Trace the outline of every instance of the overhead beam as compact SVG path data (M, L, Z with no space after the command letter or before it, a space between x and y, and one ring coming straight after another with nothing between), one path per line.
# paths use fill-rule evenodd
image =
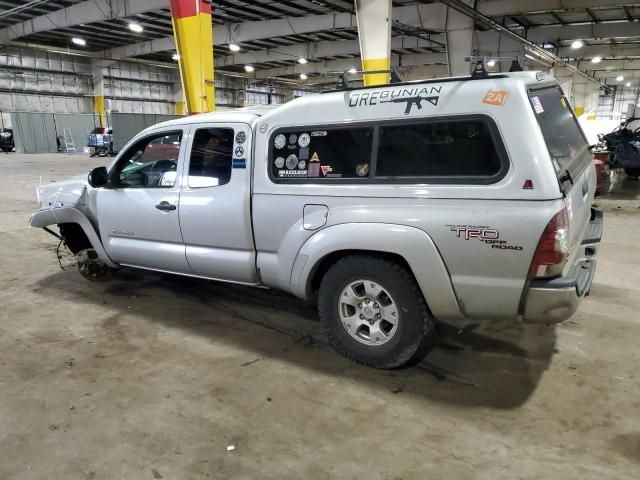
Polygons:
M352 68L358 69L361 62L360 57L312 63L302 65L295 65L270 69L256 70L256 78L269 78L281 76L305 74L318 74L326 72L335 71L339 72L346 71ZM413 54L391 55L391 67L397 67L436 64L446 64L447 58L446 53L429 53L425 54Z
M231 43L240 43L292 35L306 34L356 28L357 24L355 15L348 13L332 13L321 15L311 15L303 17L292 17L288 18L228 24L216 25L213 35L213 45L225 45ZM441 4L421 4L402 7L393 8L393 22L399 22L406 25L422 27L427 30L444 31L446 14L446 7ZM142 54L155 53L174 49L172 37L158 39L103 51L105 57L117 60Z
M575 25L563 25L531 27L527 29L526 39L535 42L552 42L560 40L564 40L608 38L618 38L635 37L640 36L640 25L635 22L628 22L627 20L618 22L594 23Z
M620 7L621 2L618 0L514 0L482 0L477 2L476 9L484 15L491 16L519 15L537 13L546 13L550 11L581 10L595 8Z
M343 55L360 55L360 48L358 40L324 41L312 43L300 43L275 49L268 49L216 58L216 66L222 66L239 65L297 60L303 58L310 60ZM391 42L391 50L406 49L421 49L434 47L434 43L424 39L413 37L392 37ZM433 35L434 40L443 41L442 35Z
M570 47L563 47L559 49L557 55L563 58L585 59L590 59L596 56L600 56L605 59L614 58L640 57L640 46L627 45L621 44L605 44L601 45L585 46L577 50L573 49Z
M5 44L10 41L36 33L96 22L105 21L155 10L168 8L168 0L88 0L71 6L0 29L0 44Z

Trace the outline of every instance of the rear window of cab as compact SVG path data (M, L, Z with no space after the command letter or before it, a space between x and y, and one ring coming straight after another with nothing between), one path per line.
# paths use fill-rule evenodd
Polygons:
M401 122L382 122L378 124L282 129L277 130L270 138L269 157L269 175L275 183L351 183L355 182L440 183L450 183L485 184L494 183L504 176L509 167L506 151L496 125L490 117L480 115Z

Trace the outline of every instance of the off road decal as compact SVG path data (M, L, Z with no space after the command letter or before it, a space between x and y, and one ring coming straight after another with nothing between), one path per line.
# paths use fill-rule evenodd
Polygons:
M506 100L508 95L508 91L504 90L493 90L489 89L483 98L482 103L490 105L498 106L502 106Z
M420 111L423 107L423 100L434 106L438 105L441 90L442 86L432 86L430 87L419 87L369 92L356 92L349 96L349 107L373 106L382 103L402 103L406 104L404 114L407 115L412 112L414 105Z
M508 241L500 239L500 234L499 230L487 226L465 225L444 225L447 227L453 232L454 232L456 237L468 241L479 241L488 245L493 249L505 250L522 251L524 247L515 245L511 245Z

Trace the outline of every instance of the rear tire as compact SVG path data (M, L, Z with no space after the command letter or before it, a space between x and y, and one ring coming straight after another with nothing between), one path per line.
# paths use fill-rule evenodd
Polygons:
M414 278L407 269L389 260L374 256L356 255L342 258L329 269L322 280L319 291L318 308L321 322L332 346L342 355L358 363L372 367L384 369L396 368L408 363L417 361L427 354L433 345L435 336L433 320L428 311L426 303Z
M631 177L636 178L640 176L640 168L625 168L624 171L627 176Z

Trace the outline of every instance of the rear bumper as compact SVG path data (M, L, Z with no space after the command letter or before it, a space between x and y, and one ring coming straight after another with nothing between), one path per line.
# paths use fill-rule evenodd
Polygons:
M534 323L552 324L561 322L571 317L577 309L581 301L589 292L596 268L598 246L602 236L603 220L602 210L592 208L591 220L580 246L580 250L572 265L563 276L551 279L538 279L531 282L526 295L523 318L525 322Z

